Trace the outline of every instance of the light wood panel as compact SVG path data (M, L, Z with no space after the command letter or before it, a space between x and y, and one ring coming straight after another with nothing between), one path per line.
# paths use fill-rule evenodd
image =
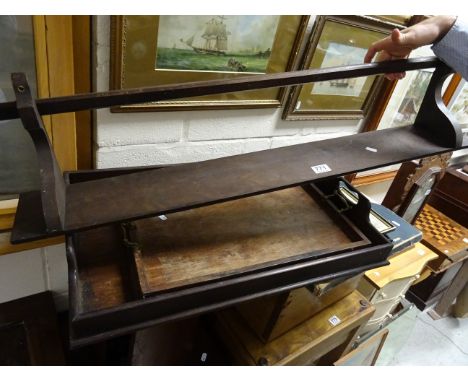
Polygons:
M13 199L9 200L0 200L0 231L7 230L12 226L17 206L18 202L18 199Z
M353 292L280 337L266 344L262 343L246 325L233 308L217 313L216 327L224 342L231 352L238 364L245 365L311 365L321 357L333 349L339 347L345 354L348 349L348 345L354 337L356 330L370 318L374 309L357 290ZM336 354L339 358L342 354Z
M91 75L91 16L72 16L73 38L74 85L76 94L92 92ZM77 165L78 169L91 169L93 156L92 151L92 111L82 111L76 113L76 134L77 156Z
M460 74L459 73L455 73L452 78L444 93L443 98L442 96L445 105L447 106L451 100L458 87L460 83L462 78Z
M73 52L73 41L72 16L45 16L46 37L48 65L49 92L51 96L62 96L74 94L75 90ZM76 118L75 113L66 113L51 116L52 122L52 131L54 150L59 164L63 171L77 169L76 130Z
M0 233L0 256L31 249L53 245L58 244L64 242L64 237L60 236L32 242L22 244L18 244L14 245L10 243L10 235L9 231L4 233Z
M386 172L381 173L368 175L359 177L355 177L351 183L355 186L360 186L373 184L382 182L393 179L397 173L397 171L390 171Z
M389 283L396 280L418 275L429 261L435 259L439 256L421 243L416 243L414 247L394 257L389 260L390 265L370 270L365 273L366 278L380 289Z

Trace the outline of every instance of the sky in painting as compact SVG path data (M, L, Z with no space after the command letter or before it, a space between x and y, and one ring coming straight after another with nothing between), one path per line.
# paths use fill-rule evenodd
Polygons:
M263 16L258 15L252 16L241 16L229 15L223 17L229 33L228 38L228 51L234 52L249 51L264 51L272 48L280 16ZM207 21L216 16L197 16L160 16L158 35L158 47L174 48L187 49L187 45L180 41L180 39L186 40L195 35L193 46L203 46L204 41L201 37L204 31Z

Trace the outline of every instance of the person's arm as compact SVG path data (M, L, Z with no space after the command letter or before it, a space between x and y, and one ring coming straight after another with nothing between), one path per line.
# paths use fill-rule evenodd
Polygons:
M468 81L468 23L458 18L448 32L431 47L436 56L439 58L461 75L464 79Z
M451 29L457 19L455 16L434 16L401 31L397 29L392 30L391 35L372 44L369 48L365 57L364 62L368 63L371 62L375 55L379 52L378 60L381 61L407 58L413 49L439 41L445 37ZM404 73L392 73L385 76L390 79L400 79L404 77ZM465 40L465 46L468 46L468 40Z

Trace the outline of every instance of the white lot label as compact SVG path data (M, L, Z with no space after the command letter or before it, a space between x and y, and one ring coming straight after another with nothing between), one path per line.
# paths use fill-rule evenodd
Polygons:
M319 164L321 165L311 166L311 169L317 174L323 173L331 171L331 168L326 164Z
M334 316L330 317L328 321L329 321L332 326L335 326L341 323L341 321L335 314Z

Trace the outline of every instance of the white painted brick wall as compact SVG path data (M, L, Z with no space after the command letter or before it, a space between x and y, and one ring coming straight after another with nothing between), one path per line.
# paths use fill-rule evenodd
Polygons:
M339 133L330 133L318 134L298 135L290 137L276 137L272 138L271 148L275 148L280 147L317 141L338 137L343 136L352 135L352 132L341 132Z
M279 118L281 110L277 108L270 109L246 109L241 111L237 110L221 110L202 112L196 112L192 113L189 123L188 140L192 141L225 139L253 138L258 137L269 137L281 135L294 135L300 132L300 127L294 124L290 124L283 126L277 126L277 122Z
M0 303L34 294L46 290L47 283L44 270L41 249L35 249L26 251L0 256Z
M58 310L65 310L68 305L68 274L64 244L51 246L24 251L0 256L0 303L16 299L47 290L51 290L54 298L55 304ZM8 233L3 233L0 235L8 235Z
M133 145L150 144L177 142L182 139L184 122L177 113L162 113L156 119L154 113L144 113L138 114L138 118L135 122L134 113L111 113L108 109L97 111L97 119L100 121L96 136L96 143L98 147L107 147Z
M355 133L359 128L359 121L285 121L281 119L282 108L256 109L134 113L111 113L107 110L100 110L96 115L95 143L96 147L95 163L97 168L178 163L205 160L209 159L324 139ZM95 82L96 90L103 91L108 90L109 78L109 70L110 38L109 34L110 18L106 16L97 16L96 21L96 77Z

